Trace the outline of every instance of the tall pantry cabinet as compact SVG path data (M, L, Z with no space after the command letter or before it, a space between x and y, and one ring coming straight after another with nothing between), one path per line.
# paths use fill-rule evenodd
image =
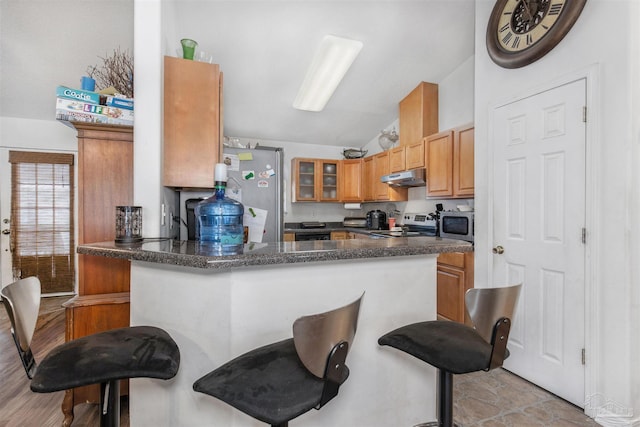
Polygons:
M78 150L78 213L78 244L115 240L115 207L119 205L131 205L133 201L133 128L129 126L106 125L74 122L69 124L77 130ZM64 303L66 318L65 337L67 341L95 333L129 325L130 261L87 255L78 255L78 295ZM76 404L88 402L99 403L100 385L94 385L67 390L63 400L64 425L70 425L73 419L73 408ZM128 390L128 382L123 381L121 393L126 394Z

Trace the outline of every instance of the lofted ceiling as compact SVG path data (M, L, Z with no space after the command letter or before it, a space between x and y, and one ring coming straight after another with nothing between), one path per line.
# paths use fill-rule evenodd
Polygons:
M361 148L398 117L398 102L422 80L437 83L474 54L474 0L300 1L202 1L184 0L176 3L173 22L176 38L191 38L198 41L200 49L211 56L224 73L224 135ZM322 113L294 110L292 104L314 53L323 36L328 34L360 40L365 46ZM179 45L176 39L174 51Z
M175 0L163 2L165 33L176 40L165 40L169 54L175 55L181 38L191 38L199 42L199 50L208 54L224 73L224 131L227 136L275 140L348 147L362 147L397 119L399 101L421 81L438 83L474 54L474 0L390 0L376 1L300 0L290 1L268 0ZM40 1L35 0L28 2L2 2L2 62L2 94L0 116L52 119L55 85L70 85L76 87L87 66L95 64L98 57L118 46L133 46L132 27L133 3L116 0L86 1L77 0ZM357 39L365 43L362 51L323 111L318 113L295 110L292 104L316 48L325 34ZM93 31L72 32L61 29L65 18L79 27L88 25Z

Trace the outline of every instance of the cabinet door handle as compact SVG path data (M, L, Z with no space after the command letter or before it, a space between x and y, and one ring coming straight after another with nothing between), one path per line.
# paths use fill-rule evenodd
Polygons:
M504 248L501 246L499 245L495 247L492 250L493 253L496 254L500 255L504 253Z

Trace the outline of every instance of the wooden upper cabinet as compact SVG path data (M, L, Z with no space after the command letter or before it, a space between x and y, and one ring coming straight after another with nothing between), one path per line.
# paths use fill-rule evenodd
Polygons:
M345 202L359 202L363 201L363 159L346 159L341 161L341 172L339 177L341 200Z
M363 183L363 189L362 193L363 197L362 201L370 201L374 200L374 188L375 184L374 177L374 157L370 156L363 159L363 165L362 163L363 171L362 175Z
M316 182L318 181L319 172L317 168L317 164L316 159L310 159L296 158L292 160L292 167L293 191L294 193L293 202L307 201L318 201L319 199Z
M427 178L427 196L432 197L451 197L453 194L453 131L445 131L433 135L426 138L425 143Z
M373 176L374 182L373 189L374 187L374 200L389 200L388 188L389 189L388 184L381 182L381 176L389 174L390 172L389 152L385 151L374 155L374 164L373 168L374 172Z
M403 146L395 147L389 150L389 156L390 172L392 173L397 172L401 172L406 170L406 154L404 145Z
M427 172L427 196L443 198L469 198L474 196L474 129L472 124L441 132L425 138L425 160Z
M419 142L397 147L389 150L390 173L400 172L413 169L421 168L425 168L425 160L424 141L422 140Z
M214 167L220 157L222 130L221 112L222 88L222 76L218 65L172 57L164 57L164 113L163 158L163 185L169 187L210 189L214 184Z
M335 202L339 201L341 196L340 191L341 160L333 160L296 158L292 160L293 186L293 202L312 201L318 202L320 201Z
M453 169L453 192L454 196L465 197L473 197L475 189L474 184L474 128L472 124L455 130L454 134Z
M401 146L410 145L416 143L421 143L424 137L438 132L438 85L425 82L421 82L418 86L403 99L399 104L399 142Z
M416 143L410 144L405 146L405 164L406 170L421 168L425 168L425 144L424 140L420 140L422 141Z
M320 201L337 202L341 199L339 178L341 174L341 168L342 164L340 160L317 160L318 164L318 168L320 172L318 186L319 190L318 193L320 197Z
M384 151L373 156L373 164L371 180L371 186L373 190L373 201L404 201L408 200L408 189L406 188L393 187L381 181L381 176L390 174L390 151Z

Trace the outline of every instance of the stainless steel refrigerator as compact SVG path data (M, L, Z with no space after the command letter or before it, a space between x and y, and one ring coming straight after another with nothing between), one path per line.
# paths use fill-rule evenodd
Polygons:
M282 241L283 235L283 213L284 209L283 192L283 169L284 153L282 148L256 146L250 149L224 147L222 159L228 166L228 178L226 195L240 201L245 207L245 225L250 226L249 235L249 241L261 241L254 236L261 237L262 242Z

